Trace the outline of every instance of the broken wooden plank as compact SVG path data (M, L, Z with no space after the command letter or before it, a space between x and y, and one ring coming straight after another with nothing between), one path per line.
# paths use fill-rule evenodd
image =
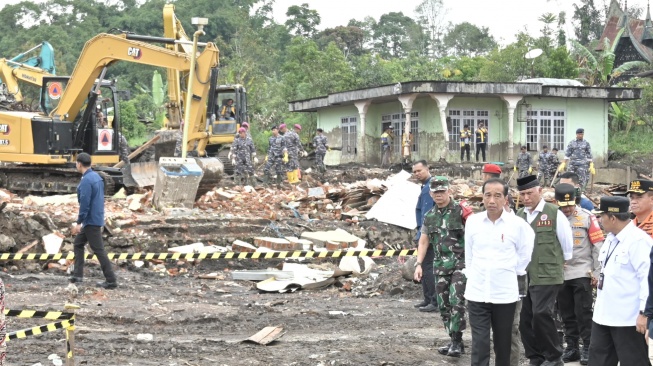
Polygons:
M266 345L277 340L285 334L282 327L279 326L275 327L266 327L260 331L249 338L242 342L250 342L262 345Z
M130 160L141 154L141 153L155 143L162 136L158 135L157 135L142 145L133 152L132 153L128 155L128 159ZM124 160L119 162L112 167L117 168L122 168L125 164Z

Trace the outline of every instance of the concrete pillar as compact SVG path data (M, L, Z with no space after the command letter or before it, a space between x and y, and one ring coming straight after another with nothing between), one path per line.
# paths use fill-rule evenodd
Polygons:
M363 163L367 163L366 148L365 146L366 142L366 115L372 100L366 100L364 101L360 101L355 103L359 113L359 119L357 139L357 155L358 162Z
M410 147L409 140L411 124L411 117L412 105L418 94L407 94L405 95L400 95L398 98L401 103L406 117L402 142L403 149L402 152L402 158L407 159L410 157Z
M522 95L501 95L501 98L506 102L508 109L508 146L507 150L508 162L514 164L515 161L514 156L514 113L518 103L524 96Z
M440 160L445 160L449 150L449 133L446 120L446 110L448 103L454 96L453 94L429 94L432 99L436 101L439 111L441 126L443 132L444 138L444 147L441 152Z

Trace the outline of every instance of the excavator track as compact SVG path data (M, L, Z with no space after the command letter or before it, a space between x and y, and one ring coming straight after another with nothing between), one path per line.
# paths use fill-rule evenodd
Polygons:
M0 167L0 187L16 193L31 194L71 194L76 192L81 176L79 172L73 167L68 167L40 165L5 165ZM105 195L111 195L115 193L115 184L113 179L107 174L101 171L97 173L103 178L105 185Z
M228 158L228 156L230 149L226 148L228 149L221 149L216 156L222 163L224 167L224 174L229 175L233 175L235 170L235 168L231 163L231 162Z

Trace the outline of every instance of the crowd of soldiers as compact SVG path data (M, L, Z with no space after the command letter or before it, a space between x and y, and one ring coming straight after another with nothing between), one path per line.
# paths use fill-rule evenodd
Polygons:
M271 127L271 135L268 141L268 147L265 162L263 179L264 185L272 182L274 176L276 176L276 183L279 187L284 181L284 172L288 183L292 184L300 182L300 167L299 158L309 156L301 143L299 135L302 129L301 125L295 124L291 131L286 124ZM237 184L244 184L255 185L255 170L252 164L258 164L255 148L249 130L249 126L246 121L240 129L232 144L228 157L234 167L234 179ZM317 172L325 172L324 158L326 153L330 148L321 128L317 128L317 134L313 140L313 146L315 150L315 164Z

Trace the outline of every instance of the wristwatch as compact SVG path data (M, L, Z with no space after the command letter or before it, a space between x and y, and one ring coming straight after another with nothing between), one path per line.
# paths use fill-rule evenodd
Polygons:
M639 314L644 316L647 317L644 313L643 311L639 311Z
M415 267L416 267L422 264L421 262L417 261L415 263Z

